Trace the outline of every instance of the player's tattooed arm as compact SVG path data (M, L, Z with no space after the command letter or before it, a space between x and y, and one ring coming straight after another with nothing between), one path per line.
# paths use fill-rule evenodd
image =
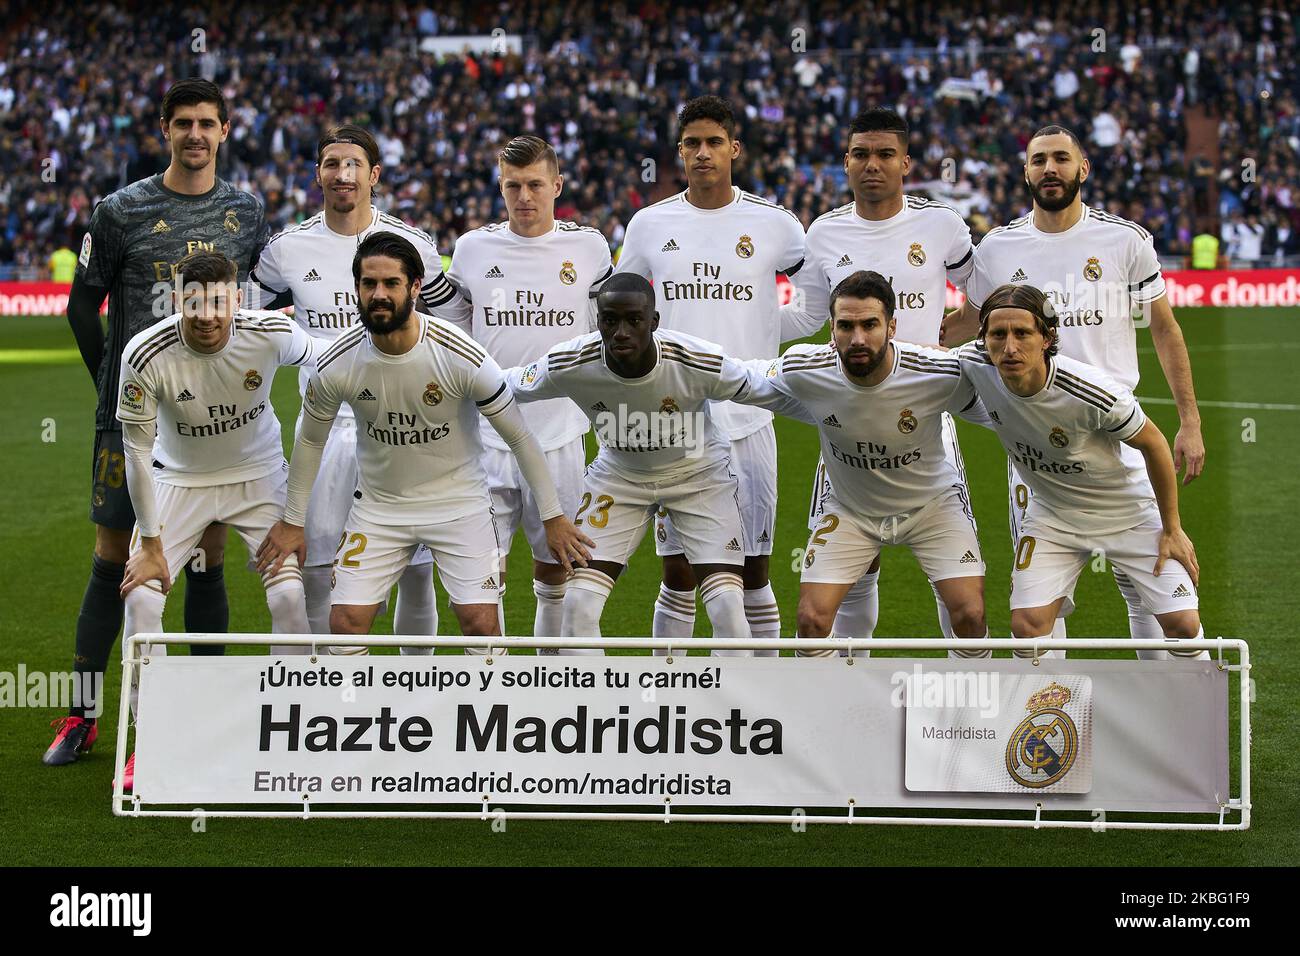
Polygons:
M151 581L157 581L163 593L169 593L171 582L162 545L151 466L151 456L156 430L156 421L123 423L123 444L126 461L126 477L129 493L136 516L140 547L129 556L120 590L123 598L137 587Z
M1184 566L1195 584L1199 585L1199 566L1192 543L1182 528L1178 503L1178 486L1177 475L1167 441L1158 427L1148 419L1139 431L1124 442L1141 451L1144 458L1161 516L1162 530L1159 545L1159 555L1153 571L1158 576L1167 560L1175 560Z
M1163 295L1144 307L1150 309L1150 328L1154 347L1175 401L1180 419L1180 427L1175 437L1173 448L1175 471L1183 469L1183 485L1188 484L1202 473L1206 452L1195 394L1189 356L1184 338L1167 297Z

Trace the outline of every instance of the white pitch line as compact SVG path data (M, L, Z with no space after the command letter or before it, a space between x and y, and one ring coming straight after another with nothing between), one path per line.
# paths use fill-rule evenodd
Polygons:
M1281 342L1277 343L1229 343L1205 345L1187 345L1188 352L1227 351L1270 351L1300 348L1300 342ZM1139 354L1158 354L1154 347L1138 347Z
M1206 400L1197 400L1198 407L1252 410L1300 411L1300 404L1234 402ZM1166 405L1176 405L1176 400L1169 398L1138 397L1138 401L1143 404Z

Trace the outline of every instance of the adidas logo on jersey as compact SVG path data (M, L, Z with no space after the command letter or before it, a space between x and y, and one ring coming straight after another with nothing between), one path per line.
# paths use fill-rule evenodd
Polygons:
M321 277L316 269L312 268L303 278L303 282L316 281L321 281Z
M822 420L822 424L831 427L842 427L833 413Z
M738 552L741 550L741 546L736 538L732 538L725 547L725 550Z
M591 406L591 410L595 412L607 412L608 408L603 401L599 401Z
M1008 281L1013 282L1023 282L1028 281L1027 276L1023 270L1023 269L1018 268Z
M844 254L835 266L838 268L843 268L852 265L852 259L848 254Z
M1191 596L1191 592L1187 589L1185 585L1180 583L1173 593L1172 596L1176 598Z
M485 273L485 278L493 279L494 278L504 278L504 273L498 266L494 265L489 271Z
M960 560L960 564L969 564L978 563L978 560L971 550L967 550Z
M661 248L661 252L680 251L680 248L676 243L674 239L670 238Z
M195 398L188 388L184 388L177 396L175 400L177 402L193 401Z
M760 535L756 541L760 544L765 544L770 542L770 535L765 529Z
M357 399L359 401L376 401L376 398L368 388L363 388L362 392L358 394Z
M497 585L493 577L488 577L481 586L481 590L497 590Z
M165 221L160 219L155 225L152 230L152 234L168 233L172 230Z

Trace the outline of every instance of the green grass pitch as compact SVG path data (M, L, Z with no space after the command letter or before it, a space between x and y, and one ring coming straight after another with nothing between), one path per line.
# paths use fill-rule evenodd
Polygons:
M1300 861L1296 820L1300 775L1294 762L1300 671L1291 642L1300 601L1294 551L1300 530L1293 498L1300 469L1300 408L1293 366L1300 357L1300 309L1191 309L1179 315L1190 349L1208 449L1206 474L1182 493L1184 524L1196 545L1202 567L1201 608L1207 634L1243 637L1251 641L1257 693L1253 709L1253 828L1245 833L1090 832L883 827L718 826L510 821L502 834L479 822L346 820L208 821L200 834L184 819L116 819L109 812L119 670L110 668L108 706L95 752L68 768L50 769L39 763L56 710L0 708L0 809L8 864L72 865L551 864L910 864L1022 865L1028 862L1083 865L1294 864ZM0 619L0 671L70 670L74 623L89 568L94 533L86 517L94 395L63 319L6 318L0 326L0 455L5 477L0 526L0 575L6 600ZM1004 457L992 434L961 422L961 438L988 568L988 615L993 635L1007 635L1009 566ZM806 544L805 516L817 441L812 428L779 419L780 507L772 569L786 634L792 633L798 585L790 553ZM885 552L879 635L938 635L932 595L909 553ZM605 634L648 634L658 570L648 539L605 612ZM1069 630L1073 636L1127 636L1126 610L1109 575L1084 572ZM226 563L233 631L269 631L269 621L256 576L243 570L244 548L232 534ZM1148 334L1140 331L1142 386L1147 409L1171 439L1178 422ZM519 537L511 554L507 620L510 633L532 633L527 549ZM275 407L288 430L297 410L294 373L285 370L276 380ZM167 609L167 629L181 630L181 600ZM455 622L442 596L440 610L444 634ZM1231 747L1237 751L1235 682ZM708 633L702 612L697 633ZM392 630L386 617L376 631Z

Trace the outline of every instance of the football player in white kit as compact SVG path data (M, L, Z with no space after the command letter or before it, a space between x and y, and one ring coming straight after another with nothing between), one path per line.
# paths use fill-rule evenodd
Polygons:
M943 438L951 423L944 413L964 414L982 422L982 408L969 382L963 382L956 358L944 350L896 340L895 290L888 279L875 271L858 271L838 283L830 295L832 342L828 345L794 345L764 370L773 387L796 400L818 424L824 465L832 489L819 500L821 515L803 556L798 621L798 637L824 638L830 635L840 602L887 545L909 546L943 603L956 637L987 637L984 608L984 566L967 488ZM991 656L989 651L949 649L950 658ZM831 656L830 650L798 653L810 656Z
M905 119L891 110L876 108L861 112L850 124L843 166L855 200L821 216L808 228L806 262L795 278L796 298L782 309L784 339L807 336L821 329L829 317L830 293L844 277L866 268L885 275L894 289L898 340L928 346L938 343L949 281L963 289L971 270L974 251L968 226L955 208L902 190L910 165L908 150L910 130ZM842 637L871 638L879 618L878 557L844 597L835 618L834 633ZM815 537L826 522L825 500L833 491L826 462L818 461L809 516L809 530ZM964 488L966 476L953 418L945 411L941 415L944 450ZM941 632L946 637L954 636L947 605L935 589Z
M1083 203L1079 192L1090 171L1077 136L1060 126L1046 126L1035 133L1026 147L1025 182L1033 198L1032 212L990 232L978 245L967 287L968 300L960 316L948 317L944 344L958 344L975 334L980 306L995 287L1008 282L1033 284L1051 298L1060 323L1060 351L1064 356L1096 366L1129 390L1136 389L1139 377L1134 309L1140 309L1178 409L1181 424L1174 442L1175 467L1184 468L1184 485L1201 474L1205 453L1187 349L1168 299L1150 234L1136 224ZM1160 639L1164 630L1142 607L1142 593L1121 567L1112 565L1114 576L1127 605L1132 638ZM1013 543L1034 488L1009 462L1009 511ZM1125 447L1120 449L1133 465L1140 465L1138 451ZM1142 651L1138 657L1163 659L1164 651ZM1063 616L1054 629L1054 636L1066 636Z
M1166 639L1203 638L1196 591L1200 573L1194 549L1179 520L1177 472L1164 435L1146 416L1129 389L1095 366L1056 354L1059 318L1050 296L1027 284L1004 284L983 299L978 340L955 351L963 376L975 389L1010 459L1032 491L1022 518L1013 567L1011 605L1013 635L1018 638L1048 638L1061 608L1071 603L1079 573L1098 550L1123 571L1139 595L1143 610L1156 618ZM1183 658L1208 658L1208 652L1180 649L1170 653ZM1126 446L1136 451L1141 461L1121 453ZM1016 657L1032 657L1032 650L1016 651Z
M617 579L661 506L673 519L716 637L741 638L750 636L743 596L744 531L737 478L730 467L727 434L712 421L720 402L728 400L759 405L807 418L757 372L724 355L716 345L677 331L657 330L656 289L636 273L615 273L598 294L598 331L556 346L538 361L506 375L520 402L569 397L582 408L595 427L600 450L586 471L582 498L574 521L595 539L589 564L575 572L564 598L563 636L599 636L601 613Z
M259 567L271 570L304 549L308 503L330 429L342 404L350 405L357 421L360 485L346 522L334 574L330 623L333 634L367 634L382 602L419 545L430 547L463 635L500 635L498 589L500 557L483 468L477 418L488 418L514 454L538 504L550 547L567 570L588 556L581 536L563 513L540 446L526 428L499 366L474 342L448 322L412 312L424 268L419 250L402 235L375 231L360 244L353 264L361 325L343 335L320 356L304 397L304 417L292 454L284 518L273 527L258 552Z
M688 102L678 117L678 153L685 167L688 189L637 212L629 222L617 270L636 273L654 281L664 329L684 332L718 344L727 354L737 358L769 358L778 353L781 339L776 274L795 275L804 259L804 232L798 218L783 208L732 185L732 165L741 150L730 105L715 96L704 96ZM780 613L768 577L777 499L776 441L769 411L725 402L714 409L715 420L731 444L731 467L738 477L743 529L745 610L754 637L780 637ZM693 631L696 581L683 554L684 545L668 514L656 523L656 550L664 558L664 578L655 606L653 632L656 637L690 637Z
M285 502L287 469L281 442L281 427L270 401L272 383L278 366L308 364L315 358L315 341L280 312L243 311L235 261L218 252L198 251L177 264L177 314L135 335L124 349L118 393L117 418L122 422L128 486L137 521L121 590L125 603L125 634L161 632L166 593L208 527L221 522L235 529L253 553L281 513ZM296 557L274 571L262 573L274 633L308 634L301 573ZM125 786L130 790L134 768L134 754L125 768ZM166 654L166 645L150 645L149 653ZM272 646L272 653L296 653L294 648ZM135 709L137 689L134 683L129 692Z
M316 178L324 197L323 211L275 235L263 250L249 277L257 284L267 307L292 303L294 319L313 336L330 344L357 324L357 304L351 264L361 240L378 229L404 235L420 252L426 271L417 308L450 320L463 304L455 288L443 277L440 257L432 237L373 206L372 193L381 175L379 146L366 129L348 124L328 129L319 140ZM304 573L309 617L314 633L329 633L331 568L357 484L355 421L350 410L344 406L326 445L322 478L317 482L309 507L309 535ZM436 634L437 612L431 577L431 555L427 548L418 548L410 566L399 579L394 619L394 633ZM333 652L360 653L364 648L333 647ZM305 389L310 370L300 374L300 390Z
M528 365L558 343L594 329L594 294L613 271L608 243L598 230L554 219L555 202L563 187L557 156L549 144L535 136L515 136L498 156L499 181L509 220L470 231L457 241L448 276L464 296L463 314L455 322L503 367ZM533 555L533 589L536 599L534 637L559 635L567 576L550 552L537 505L512 453L486 419L479 430L499 540L506 555L521 524ZM525 423L543 448L566 516L576 512L586 457L583 438L589 427L586 417L569 399L563 398L521 407ZM504 566L501 573L502 598L506 587Z

